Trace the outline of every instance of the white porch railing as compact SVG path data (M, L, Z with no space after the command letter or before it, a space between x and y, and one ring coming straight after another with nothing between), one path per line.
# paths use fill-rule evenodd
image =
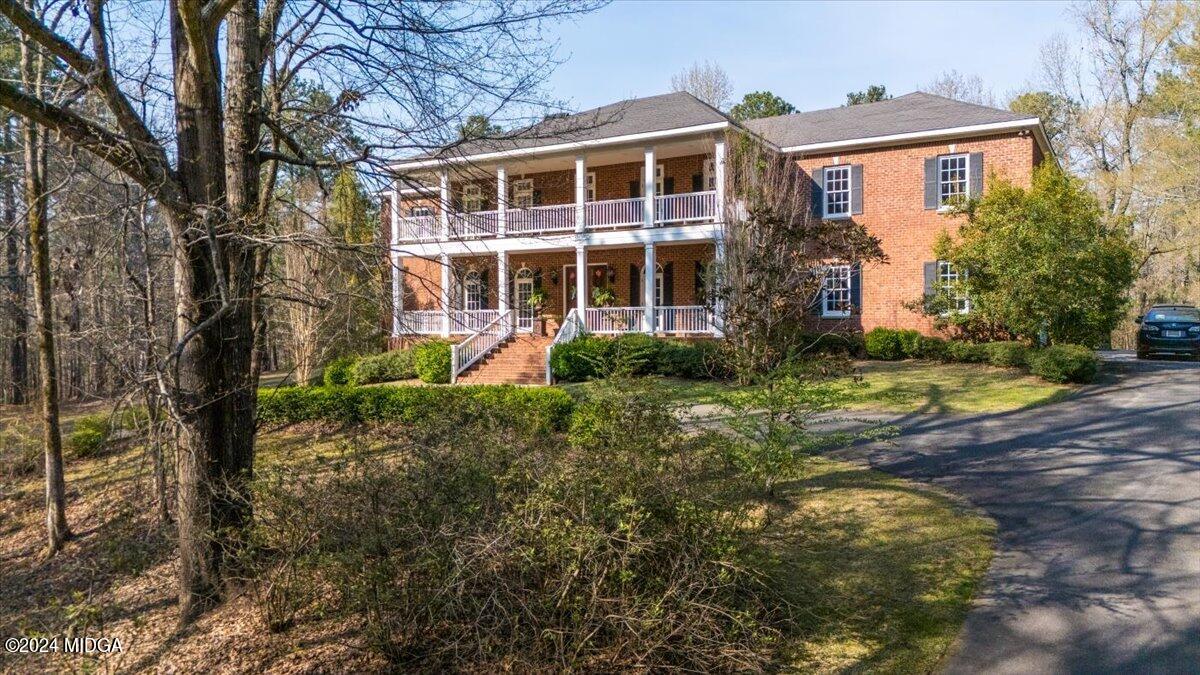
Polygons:
M434 240L441 237L440 224L435 216L431 215L400 218L400 240L411 241Z
M618 334L641 331L645 313L644 307L590 307L585 309L584 318L584 327L587 332L597 334Z
M556 345L572 341L585 332L579 318L578 308L571 308L551 343L546 349L546 356L545 369L547 385L553 384L553 375L551 363L552 350Z
M451 221L451 234L460 238L471 238L490 237L498 234L499 212L495 210L491 211L467 212L453 214Z
M644 200L640 198L627 198L629 199L606 200L589 202L585 204L585 224L588 229L598 229L642 224L644 220Z
M472 333L482 329L493 321L502 313L498 310L451 310L450 315L450 330L452 334Z
M514 328L514 312L510 310L499 314L481 328L459 343L451 345L451 384L456 383L459 375L500 344L512 336Z
M574 230L575 226L575 204L561 204L534 207L525 209L514 209L507 212L506 232L510 234L519 234L552 231Z
M662 306L655 308L655 327L658 332L682 334L709 334L714 333L714 327L711 310L703 306Z
M439 334L442 330L444 313L439 310L423 310L401 312L399 326L399 334Z
M690 221L710 220L716 217L716 191L711 191L656 196L655 201L655 223L670 223Z

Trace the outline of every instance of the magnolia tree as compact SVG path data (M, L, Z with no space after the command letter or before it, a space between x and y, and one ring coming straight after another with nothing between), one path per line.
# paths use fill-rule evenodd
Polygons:
M177 433L179 584L182 619L187 622L220 597L251 511L247 487L253 471L257 370L254 357L270 249L280 242L268 226L276 182L285 168L316 173L443 145L469 108L495 110L540 102L539 83L553 64L553 51L540 39L545 22L591 9L588 3L413 3L390 0L165 0L156 3L95 1L42 3L2 0L0 13L47 65L46 80L62 83L69 94L52 99L39 89L0 80L0 108L115 167L146 192L169 234L175 299L173 340L152 370ZM317 82L334 96L325 104L294 94L303 81ZM316 152L304 140L318 128L328 135Z

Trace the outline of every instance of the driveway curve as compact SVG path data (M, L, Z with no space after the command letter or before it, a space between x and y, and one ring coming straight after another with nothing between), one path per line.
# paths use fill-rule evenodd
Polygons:
M838 456L863 461L886 472L935 483L970 500L998 522L999 547L977 606L970 613L945 668L948 673L1200 673L1200 363L1137 362L1127 353L1106 354L1106 381L1061 402L1029 410L965 416L915 414L890 420L903 428L899 438L838 452Z

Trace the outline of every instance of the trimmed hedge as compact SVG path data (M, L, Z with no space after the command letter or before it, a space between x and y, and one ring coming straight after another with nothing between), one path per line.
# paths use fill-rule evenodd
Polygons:
M922 335L918 331L912 330L899 330L877 327L864 335L864 349L869 358L880 360L898 360L904 358L916 358L921 356Z
M987 362L993 366L1004 367L1026 367L1030 347L1020 341L1002 341L986 343L981 345L987 356Z
M358 385L409 379L416 378L415 360L412 350L395 350L361 358L352 367L349 384Z
M1088 383L1094 381L1099 369L1099 358L1091 349L1078 345L1063 344L1050 346L1033 352L1028 356L1030 372L1048 381L1060 383L1068 382L1075 383Z
M327 386L337 386L346 385L351 383L352 370L357 360L357 356L342 356L334 359L327 363L323 370L322 377L323 383Z
M322 421L349 424L372 422L387 422L411 425L446 417L448 413L469 414L474 417L490 417L533 433L565 429L574 407L573 400L567 392L556 388L529 388L506 385L475 385L454 387L389 386L381 387L287 387L260 391L257 410L259 423L267 425L289 424L307 421Z
M431 340L418 344L412 348L415 375L424 382L434 384L445 384L450 382L451 376L451 343L441 340Z
M704 379L725 375L720 363L717 343L710 341L691 342L658 338L646 334L630 333L614 338L604 338L586 334L569 342L556 345L551 351L550 362L554 375L559 381L576 382L605 377L614 374L638 376L658 375L691 379Z

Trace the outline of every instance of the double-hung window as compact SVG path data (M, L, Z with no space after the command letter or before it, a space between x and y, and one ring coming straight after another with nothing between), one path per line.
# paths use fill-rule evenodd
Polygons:
M960 204L966 200L968 195L968 168L969 160L967 154L944 155L938 158L938 183L939 205L943 207L954 206Z
M589 172L586 174L585 193L585 202L592 202L596 201L596 176L595 172Z
M851 165L827 167L824 170L824 218L842 218L850 216L851 208Z
M703 167L703 182L704 190L709 191L716 191L716 180L715 159L705 159Z
M848 317L851 312L851 265L834 265L826 268L822 289L821 306L821 316L826 317Z
M483 309L484 305L483 290L481 275L476 271L472 270L467 273L464 280L463 289L463 308L469 311L475 311Z
M656 164L655 169L655 195L664 195L664 171L663 164ZM643 166L641 170L642 186L645 185L645 167ZM643 186L642 191L644 194L644 188Z
M962 314L969 313L971 306L970 298L962 290L960 285L961 277L958 271L953 264L947 261L937 261L937 280L940 287L952 301L955 309Z
M419 206L417 207L413 207L410 211L410 217L417 217L432 216L432 208L425 206Z
M470 213L483 210L484 199L480 185L476 184L464 185L462 199L463 211Z
M512 203L515 208L528 208L533 206L533 196L534 192L532 179L521 179L513 181L513 198Z

